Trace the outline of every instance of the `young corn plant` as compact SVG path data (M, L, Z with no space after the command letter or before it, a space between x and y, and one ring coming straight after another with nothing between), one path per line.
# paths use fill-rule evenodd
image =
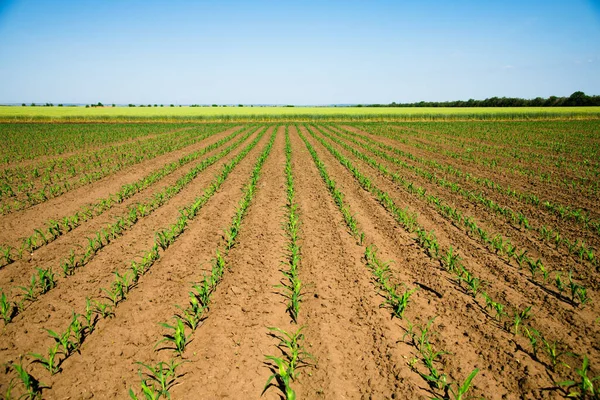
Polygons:
M209 299L212 292L211 285L210 287L206 278L203 286L195 285L196 293L192 292L189 293L189 305L185 308L177 306L182 312L175 316L179 318L194 332L202 320L205 312L208 308Z
M524 321L525 321L531 317L531 312L532 306L529 306L522 311L520 311L515 309L514 311L512 323L512 329L515 336L518 335L520 327Z
M154 346L156 347L162 343L166 343L171 345L174 347L166 347L169 349L174 349L181 357L190 339L186 336L185 329L185 325L182 319L174 317L175 321L176 321L174 325L170 325L166 323L160 323L160 327L161 326L172 331L172 333L168 334L164 334L162 339Z
M32 302L36 300L37 296L37 292L36 290L38 286L37 277L34 273L30 280L29 286L19 286L18 288L22 290L23 300Z
M448 384L446 375L437 370L434 364L436 359L441 356L448 353L444 351L434 351L430 343L427 342L424 347L426 348L421 351L421 359L423 363L428 370L428 373L419 373L427 382L435 388L439 390L447 391Z
M63 272L63 276L65 277L73 275L78 266L78 262L75 258L75 254L73 250L71 250L68 258L62 261L61 268Z
M88 297L86 300L86 305L85 312L83 316L85 323L85 334L90 334L93 332L98 321L98 314L91 299Z
M0 297L0 315L4 321L5 325L11 322L15 315L17 310L16 304L8 299L4 292L1 292Z
M582 398L589 398L596 399L600 393L598 388L595 386L595 382L600 380L600 376L594 377L588 377L589 369L589 358L584 354L581 368L575 369L578 376L578 380L568 380L559 383L559 386L564 386L568 388L568 393L567 397Z
M22 364L11 364L12 369L17 373L17 378L23 385L26 392L18 398L20 399L35 400L41 398L42 389L49 388L34 377L26 371L25 367L22 366Z
M271 369L273 373L268 379L263 390L263 394L272 386L278 386L288 400L295 400L296 396L294 391L291 386L291 382L296 378L296 371L299 367L307 365L306 359L313 356L305 351L302 345L304 338L302 331L303 327L301 327L295 332L289 333L281 329L274 327L269 327L272 336L280 341L277 346L283 354L282 358L269 355L265 356L266 360L272 362ZM273 379L277 381L277 385L273 384Z
M562 349L564 347L559 344L556 340L552 341L547 340L544 336L541 336L541 339L544 346L543 348L545 353L548 357L550 361L550 366L552 371L556 371L557 365L563 365L569 367L565 363L560 361L560 357L566 354Z
M50 290L56 286L56 280L55 275L50 267L46 269L38 268L36 269L38 273L37 278L37 283L39 290L40 294L46 293Z
M442 259L442 261L446 268L448 272L454 273L457 272L460 266L461 257L457 254L456 254L454 249L451 245L447 250L445 254Z
M71 329L72 325L70 325L66 330L66 331L61 334L51 330L47 329L46 330L51 338L54 339L55 343L61 347L62 347L62 353L68 358L78 346L78 343L73 342L71 339L71 333L72 333Z
M399 318L399 319L403 319L404 313L408 305L410 296L419 289L415 288L411 290L406 289L401 295L396 291L397 285L393 291L387 292L387 297L388 297L384 303L392 308L393 315Z
M34 358L33 362L41 364L45 368L53 375L60 371L60 360L58 360L59 347L59 343L56 343L48 349L48 357L44 357L43 355L36 353L29 353Z
M143 374L141 370L137 370L141 380L141 392L144 397L138 397L131 388L129 391L130 398L134 400L142 399L149 400L157 400L163 397L169 399L171 398L169 390L175 385L177 376L176 370L183 362L176 363L175 360L170 360L170 363L160 362L153 366L138 362L136 362L147 370Z
M454 400L466 400L466 394L470 388L473 380L479 371L479 368L475 368L463 383L459 387L457 382L457 390L455 391L450 386L449 391L452 396ZM446 398L450 398L447 395Z
M540 332L535 329L531 327L524 327L523 329L524 335L530 342L532 349L534 359L538 360L538 352L539 342L541 338Z
M93 312L97 315L99 315L104 319L114 316L113 305L98 301L93 301Z

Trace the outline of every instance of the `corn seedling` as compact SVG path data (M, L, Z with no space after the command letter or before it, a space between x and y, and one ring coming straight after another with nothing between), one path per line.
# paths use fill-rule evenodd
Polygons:
M56 286L56 282L55 275L50 267L46 269L37 268L38 276L37 280L39 289L41 294L43 294L47 292Z
M273 327L269 327L272 336L280 340L277 346L283 354L284 357L266 356L266 360L271 361L277 368L271 366L273 374L269 377L263 390L263 394L269 387L274 386L273 379L277 380L277 385L283 392L287 400L294 400L296 396L294 391L291 387L291 382L296 378L296 369L306 363L305 358L312 358L312 356L305 351L301 343L304 339L302 332L303 327L300 327L296 332L290 333L278 328Z
M565 286L561 278L561 276L560 272L557 272L555 276L555 284L557 288L557 289L561 295L565 289Z
M91 299L88 297L86 300L86 305L85 312L82 316L85 322L84 328L87 334L91 334L94 330L96 324L98 320L98 314L96 313Z
M587 397L594 398L599 394L598 389L594 387L594 382L600 380L600 376L594 377L588 377L589 369L589 358L584 354L581 368L576 369L576 372L579 377L579 381L570 380L561 382L560 381L559 386L565 386L569 388L568 397L585 398Z
M515 336L518 335L520 326L523 322L531 317L531 312L532 306L529 306L522 311L514 310L512 325L513 332Z
M426 349L421 351L422 360L425 366L429 372L428 374L420 373L419 374L434 387L440 390L446 390L448 385L447 380L447 376L436 369L434 363L436 359L442 355L447 354L447 352L441 351L435 352L429 343L426 343Z
M409 302L410 296L419 288L415 288L411 290L405 290L401 295L396 292L397 286L393 291L388 293L387 296L388 297L384 303L390 306L394 315L399 318L402 319L407 306Z
M138 362L136 362L147 370L143 374L141 369L137 371L141 380L141 391L144 397L141 399L150 400L156 400L162 397L169 399L171 398L169 390L175 383L177 377L176 370L183 362L177 363L172 359L170 363L160 362L153 366ZM140 399L131 388L129 392L131 399L136 400Z
M73 350L78 351L80 347L83 342L85 334L85 327L79 319L80 315L74 312L73 313L71 323L69 329L71 332L74 339L73 343Z
M451 245L447 250L446 253L442 259L442 260L448 272L454 273L458 270L460 263L461 258L457 253L456 255L454 249Z
M566 366L566 364L560 361L560 357L566 353L561 350L561 346L557 342L556 340L552 341L547 340L541 335L541 339L544 346L544 350L550 360L551 368L555 372L556 367L559 363Z
M524 261L525 263L528 259L527 255L527 250L523 250L520 254L516 254L515 256L515 260L517 261L519 268L522 268Z
M537 359L538 357L537 353L539 344L539 340L541 337L540 332L535 329L531 327L524 327L523 329L524 335L530 342L531 345L534 358Z
M5 324L11 322L17 310L17 308L13 302L8 299L4 292L1 292L0 297L0 314Z
M69 256L69 258L65 259L61 265L61 269L63 270L63 276L70 276L74 274L76 269L78 265L78 263L75 259L75 254L73 250L71 250Z
M458 383L456 392L451 388L450 387L449 391L454 399L455 400L464 400L465 398L466 393L467 393L471 386L472 381L479 371L478 367L471 372L471 373L463 383L462 385L458 386Z
M165 328L172 330L172 334L164 334L162 339L155 345L155 347L160 344L165 342L174 346L174 350L181 356L186 346L190 342L185 333L185 326L183 321L179 318L175 317L176 322L173 326L166 323L160 323L159 325Z
M56 358L59 351L59 343L56 343L48 349L48 357L44 357L43 355L35 353L29 353L34 358L34 362L41 364L45 368L53 375L60 371L60 361Z
M97 301L94 301L93 306L93 312L96 314L101 316L105 319L113 316L114 314L112 305Z
M67 357L72 354L72 352L78 347L78 343L71 341L71 324L63 334L59 334L51 330L47 329L46 330L48 333L62 349L63 354Z
M41 398L42 389L47 388L44 384L40 382L34 377L28 373L24 367L20 364L11 364L12 369L17 373L17 378L20 380L24 387L26 392L25 394L19 397L19 399L25 399L32 400Z
M584 287L580 285L576 293L580 305L584 305L588 303L590 300L590 299L587 294L587 289Z
M38 285L35 273L31 278L30 281L29 286L19 286L18 288L22 290L23 292L23 300L25 301L29 301L34 302L37 297L36 289Z

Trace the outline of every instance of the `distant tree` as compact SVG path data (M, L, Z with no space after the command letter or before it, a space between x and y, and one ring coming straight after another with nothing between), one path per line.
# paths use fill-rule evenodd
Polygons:
M157 107L157 104L154 104L154 107Z
M99 102L95 105L98 107L103 107L103 104L100 102Z
M22 103L22 107L26 107L27 105L24 103Z
M130 103L129 105L128 103L128 107L136 107L135 104Z
M174 107L174 104L170 104L170 107Z
M243 104L239 104L238 107L244 107L244 105Z
M117 106L113 103L112 106L113 108Z
M31 107L33 107L37 105L35 103L31 103Z
M61 104L58 104L58 107L63 107L63 106L62 102Z
M212 104L212 107L218 107L218 105L216 104Z
M89 108L90 106L86 104L85 107L85 108Z
M162 105L161 103L160 107L164 107L163 103Z
M576 91L567 99L565 100L564 105L567 106L584 106L588 105L588 96L586 96L584 92L580 91Z
M148 104L147 107L152 107L152 105L150 104Z

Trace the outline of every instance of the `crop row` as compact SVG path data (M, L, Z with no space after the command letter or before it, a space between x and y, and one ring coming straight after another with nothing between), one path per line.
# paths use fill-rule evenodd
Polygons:
M521 168L519 164L525 164L528 168L530 165L536 167L535 172L529 168L520 169L524 174L540 173L540 165L546 169L550 166L554 167L559 172L565 173L570 172L583 174L580 183L586 183L590 177L597 176L599 172L597 163L594 157L590 159L583 159L571 156L572 149L568 149L561 143L556 143L552 153L545 153L538 148L534 149L530 148L524 150L521 146L514 146L514 142L504 143L493 142L493 145L486 144L479 140L475 141L470 141L462 135L445 135L438 132L418 131L403 130L403 137L410 136L420 139L424 138L429 141L448 146L454 150L448 152L456 155L458 150L463 152L462 156L470 159L479 154L478 158L484 165L503 166L508 169L517 169Z
M581 222L585 222L589 217L585 211L578 208L573 208L556 204L554 208L551 201L548 207L543 201L542 205L550 211L562 217L567 216L574 220ZM506 194L527 202L536 206L540 204L540 199L534 194L522 193L507 186L505 190ZM421 143L414 143L412 147L424 149L433 154L438 154L441 152L453 158L458 158L455 154L448 150L444 150L425 146ZM387 137L400 142L407 144L406 140L396 134L392 134L378 129L376 135ZM596 194L599 188L598 180L595 180L589 190ZM486 165L492 169L496 167L495 163L482 161L482 165ZM548 183L546 178L540 176L542 183ZM368 132L373 132L377 126L372 126ZM474 178L473 174L465 174L469 178ZM490 183L484 179L484 183ZM474 160L467 160L466 161L471 162Z
M159 324L168 331L156 344L166 343L167 348L173 350L175 354L168 363L160 362L154 366L139 362L146 372L139 371L141 398L137 395L133 389L129 390L130 397L135 400L140 398L149 399L170 398L169 389L175 384L177 377L176 368L184 362L180 361L191 338L186 331L186 327L195 332L201 320L205 319L212 295L221 281L227 265L225 260L231 248L235 246L241 225L254 196L262 167L270 153L277 132L273 132L267 145L257 160L248 183L244 186L244 191L230 226L225 233L225 243L215 250L216 255L211 261L212 267L210 273L205 275L202 280L193 284L189 296L189 304L185 307L177 306L179 312L173 315L174 324L164 323Z
M115 193L95 201L93 204L85 206L71 215L66 216L59 220L49 220L44 227L35 228L32 234L22 240L20 245L16 248L6 245L0 245L0 267L9 264L16 260L21 258L25 251L32 252L64 235L86 222L102 214L117 204L121 204L126 200L156 183L180 168L228 142L239 134L241 130L237 130L223 139L192 153L188 154L133 182L124 185Z
M281 270L284 278L281 285L278 285L287 301L286 310L289 314L293 324L297 324L302 296L302 285L298 272L301 257L299 241L299 220L298 209L295 199L295 192L291 161L292 149L289 137L288 127L285 127L285 152L286 160L285 164L286 192L287 196L286 209L287 218L283 225L283 229L288 242L285 252L285 270ZM268 327L269 334L278 340L277 348L281 351L281 356L265 355L267 362L271 363L270 368L272 373L268 379L262 393L272 386L276 386L280 389L286 400L294 400L297 395L290 384L296 379L298 367L307 364L307 359L313 358L305 349L303 343L304 339L303 326L289 331L276 327Z
M519 191L510 187L504 187L493 180L486 177L480 177L461 170L451 165L445 165L433 159L427 159L415 156L412 154L374 140L364 135L355 134L345 130L346 133L349 133L381 148L387 150L418 163L430 166L450 175L453 175L467 182L473 182L487 189L491 189L503 195L514 198L523 203L535 206L541 209L549 212L561 219L568 221L568 220L577 222L581 226L594 232L600 236L600 220L594 218L587 212L581 209L563 205L554 201L540 199L537 195Z
M383 206L407 231L416 233L416 243L423 249L429 257L440 262L445 268L447 272L452 274L457 285L461 288L465 284L464 293L470 295L477 302L480 297L486 302L481 306L481 310L493 310L496 314L493 318L508 332L513 332L515 337L521 333L526 321L531 318L531 306L521 309L513 307L511 316L507 312L510 308L495 299L483 290L484 281L470 271L462 264L461 259L452 246L442 249L437 239L434 231L428 232L417 222L415 216L407 210L399 209L387 193L377 188L371 180L360 172L350 161L327 143L309 130L312 135L345 167L350 171L362 188L373 194ZM547 356L551 365L568 365L561 358L576 353L571 349L559 350L560 342L549 338L536 329L537 336L532 336L537 343L545 342L549 345L545 347ZM566 382L569 387L569 391L573 391L575 386L584 386L589 372L589 362L588 357L584 355L581 369L576 370L579 376L572 381L555 382L557 387ZM578 284L571 282L578 289L582 287ZM541 363L541 358L531 357ZM528 333L534 328L528 326ZM563 349L567 345L562 345Z
M49 331L50 336L55 342L47 351L47 357L38 353L31 354L35 362L41 363L51 374L59 373L61 364L80 347L84 340L93 332L100 317L107 318L114 316L115 310L119 303L126 299L130 291L138 284L139 280L154 264L160 257L160 252L170 247L185 230L189 222L193 220L201 209L216 192L235 167L256 145L263 135L264 130L234 158L223 166L220 172L212 181L207 189L189 205L182 209L178 218L174 223L156 232L156 238L150 250L146 251L141 261L132 261L129 270L123 273L115 272L115 278L108 289L103 289L105 296L97 300L87 299L85 312L81 314L73 313L73 319L63 333L54 334ZM31 398L37 398L40 394L42 386L33 387L28 384L31 377L21 364L12 364L14 369ZM23 375L18 371L24 371Z
M116 221L101 229L93 236L88 239L88 246L78 255L75 251L76 247L71 249L69 257L61 262L60 268L64 277L72 275L79 269L87 265L101 249L107 246L117 238L123 235L136 224L139 220L155 211L180 192L204 170L218 161L242 144L252 132L249 132L240 139L217 154L204 160L194 167L172 185L164 188L152 196L149 200L130 206ZM9 323L15 316L23 311L26 305L37 300L40 295L46 293L56 286L56 272L50 267L43 269L39 268L32 276L28 286L18 287L22 292L20 301L8 300L2 291L0 299L0 311L5 324Z
M55 174L57 183L40 181L36 186L29 175L24 173L20 174L15 182L4 180L0 184L0 191L8 196L0 204L0 214L6 214L32 206L62 195L76 188L92 183L121 170L124 168L188 146L202 140L218 131L218 128L214 128L201 135L193 131L186 134L175 133L142 142L126 144L113 148L102 150L105 154L100 155L96 152L88 157L91 161L83 171L78 171L72 166L66 171ZM38 170L34 168L32 174L40 176ZM73 181L68 179L70 175L77 176Z
M384 299L384 306L391 310L392 315L402 320L411 296L418 288L409 289L403 284L399 285L394 283L394 277L389 267L390 263L382 261L377 254L377 247L373 244L364 245L365 263L372 274L378 290ZM435 351L427 336L423 336L422 346L418 348L424 364L427 368L427 372L418 372L431 387L444 393L444 398L450 398L448 394L452 394L455 399L461 399L469 389L473 379L478 372L477 368L468 376L463 384L448 382L447 376L439 371L435 364L442 355L447 353L443 351ZM315 164L333 199L342 215L351 235L358 240L361 245L365 237L350 209L349 205L345 203L343 194L337 187L335 182L329 177L325 165L320 159L312 146L301 133L299 133L313 159ZM407 331L410 331L411 325L409 321ZM417 371L416 367L413 365L414 370Z
M143 139L147 136L166 133L190 126L186 124L172 124L168 125L147 123L131 124L35 124L0 124L0 162L8 164L28 159L33 159L43 156L53 156L71 152L75 152L126 141Z
M552 229L545 226L533 227L530 223L528 218L523 213L514 211L508 207L504 207L486 197L484 193L471 191L463 188L456 182L449 181L416 166L411 165L369 145L334 131L338 137L344 138L376 155L401 167L412 171L418 175L437 185L460 195L467 200L475 204L482 205L491 211L504 217L506 221L515 225L537 233L539 238L549 244L553 244L557 249L562 245L572 254L577 257L582 261L587 261L596 267L598 264L598 259L596 258L594 249L586 245L584 241L579 239L575 240L570 240L558 231L558 229ZM347 149L351 148L322 130L319 130L326 136L337 143L342 145ZM402 180L401 183L410 189L412 184ZM352 147L353 154L362 154ZM389 174L397 182L397 175ZM512 245L505 245L513 252ZM381 165L377 164L377 168L381 169Z
M405 138L405 131L403 131L401 140L408 145L435 153L441 152L450 157L461 160L486 166L493 169L503 169L524 177L534 178L544 183L555 183L561 185L566 188L570 188L584 190L594 196L596 196L600 187L597 182L597 178L600 171L591 166L589 159L585 165L584 173L588 176L567 176L566 172L558 170L556 174L549 168L552 164L548 162L534 169L529 167L529 165L524 166L517 162L510 162L505 153L503 158L490 158L488 153L481 151L485 156L477 155L474 150L478 144L471 144L466 148L464 152L460 152L454 146L449 150L440 145L425 144L422 140L410 141ZM432 134L427 134L428 140L439 141L440 137ZM518 155L512 146L510 153L514 156L511 158L519 160ZM556 162L559 168L567 161L563 160L560 162ZM397 133L391 133L392 137L398 138ZM425 136L420 131L419 136Z
M326 134L321 130L322 135L329 136L331 140L339 144L360 159L369 164L394 182L400 184L411 194L425 200L443 217L449 219L458 226L466 230L470 235L495 251L498 255L506 255L509 261L514 258L520 270L523 265L528 267L534 281L540 274L542 278L542 284L547 284L551 271L539 258L534 260L527 255L528 249L519 251L519 247L498 233L492 234L480 227L474 218L465 214L449 205L438 197L427 193L425 189L409 181L399 174L392 172L386 167L352 147ZM571 272L569 272L569 282L572 289L570 303L583 305L590 301L586 287L574 281ZM440 252L436 242L427 232L423 231L419 233L420 240L427 244L429 253L436 255ZM349 161L330 145L321 138L314 135L333 155L349 169L354 168ZM554 272L555 278L552 282L556 284L559 293L554 293L557 298L568 301L563 295L565 288L561 277L563 272L558 270ZM372 183L368 180L364 183L369 185Z

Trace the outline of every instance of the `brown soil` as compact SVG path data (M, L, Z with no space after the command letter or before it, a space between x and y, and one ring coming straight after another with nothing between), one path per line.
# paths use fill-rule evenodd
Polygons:
M0 232L0 243L15 246L20 244L19 240L32 234L34 229L44 226L45 222L52 219L57 220L65 216L69 216L83 207L118 191L122 185L131 183L190 153L199 150L233 132L238 127L229 129L193 145L160 156L126 168L110 176L104 178L91 185L78 188L63 195L38 205L6 215L1 217L3 228Z
M574 378L574 370L582 365L579 358L564 355L561 360L572 366L552 371L541 346L537 357L522 334L515 336L494 318L481 299L475 300L438 261L428 256L417 244L414 233L408 233L304 127L299 128L327 168L366 237L362 244L352 237L309 152L293 126L288 126L292 147L292 166L300 224L301 256L299 274L304 289L297 325L290 320L280 285L287 241L283 228L286 199L284 127L279 126L272 150L264 165L251 204L243 220L236 245L225 257L227 268L212 297L206 318L190 336L176 382L170 391L173 399L259 398L271 372L265 355L282 356L267 327L278 327L291 332L303 326L305 350L312 355L291 385L300 399L406 399L440 397L445 393L431 387L421 374L426 372L416 347L405 335L411 324L422 326L433 317L431 343L442 354L434 365L451 382L463 382L474 368L480 369L468 394L476 398L503 399L563 398L554 382ZM33 303L0 331L0 360L2 364L22 361L30 373L46 384L42 399L127 398L130 387L139 393L138 362L153 364L175 358L174 353L155 345L166 331L159 323L172 323L177 304L186 305L193 282L198 282L211 267L210 262L223 239L259 154L263 151L274 128L270 127L255 148L243 159L173 245L169 247L116 308L114 317L100 320L95 331L86 338L81 349L62 363L60 372L52 376L39 364L34 364L28 353L44 353L53 342L44 329L65 330L74 312L83 312L86 297L98 298L113 279L115 271L122 271L153 244L155 232L177 220L179 210L203 192L226 161L233 159L256 135L251 135L240 147L200 174L176 196L98 252L91 262L70 277L58 279L58 285ZM590 359L592 377L600 373L600 312L597 276L590 270L585 278L592 304L577 308L550 292L511 262L496 254L436 212L429 203L403 189L335 143L327 140L379 188L386 191L398 206L418 213L418 221L426 230L434 230L442 249L452 245L461 254L465 267L486 282L485 292L511 309L533 306L533 317L527 323ZM24 211L1 217L0 243L14 244L51 218L61 218L180 157L226 136L230 129L187 148L148 161L83 188ZM0 286L3 290L26 283L36 267L56 266L74 247L85 244L85 238L120 215L127 206L147 198L179 178L213 151L39 250L31 256L0 269ZM481 227L505 235L553 268L566 267L583 275L587 267L561 249L554 248L461 197L387 161L376 160L476 219ZM363 256L366 244L375 244L381 259L390 261L391 279L402 293L403 287L420 289L412 295L403 319L393 318ZM496 201L530 214L533 224L556 222L551 215L499 195L487 194ZM436 154L437 159L483 175L492 172ZM423 157L435 156L376 135L371 137ZM14 373L8 367L0 371L0 393L5 394ZM576 224L555 223L575 238L583 233ZM493 175L496 181L529 188L523 181ZM281 398L281 390L272 386L262 396L267 399ZM570 196L541 188L540 192L564 200ZM19 382L13 393L24 393Z

